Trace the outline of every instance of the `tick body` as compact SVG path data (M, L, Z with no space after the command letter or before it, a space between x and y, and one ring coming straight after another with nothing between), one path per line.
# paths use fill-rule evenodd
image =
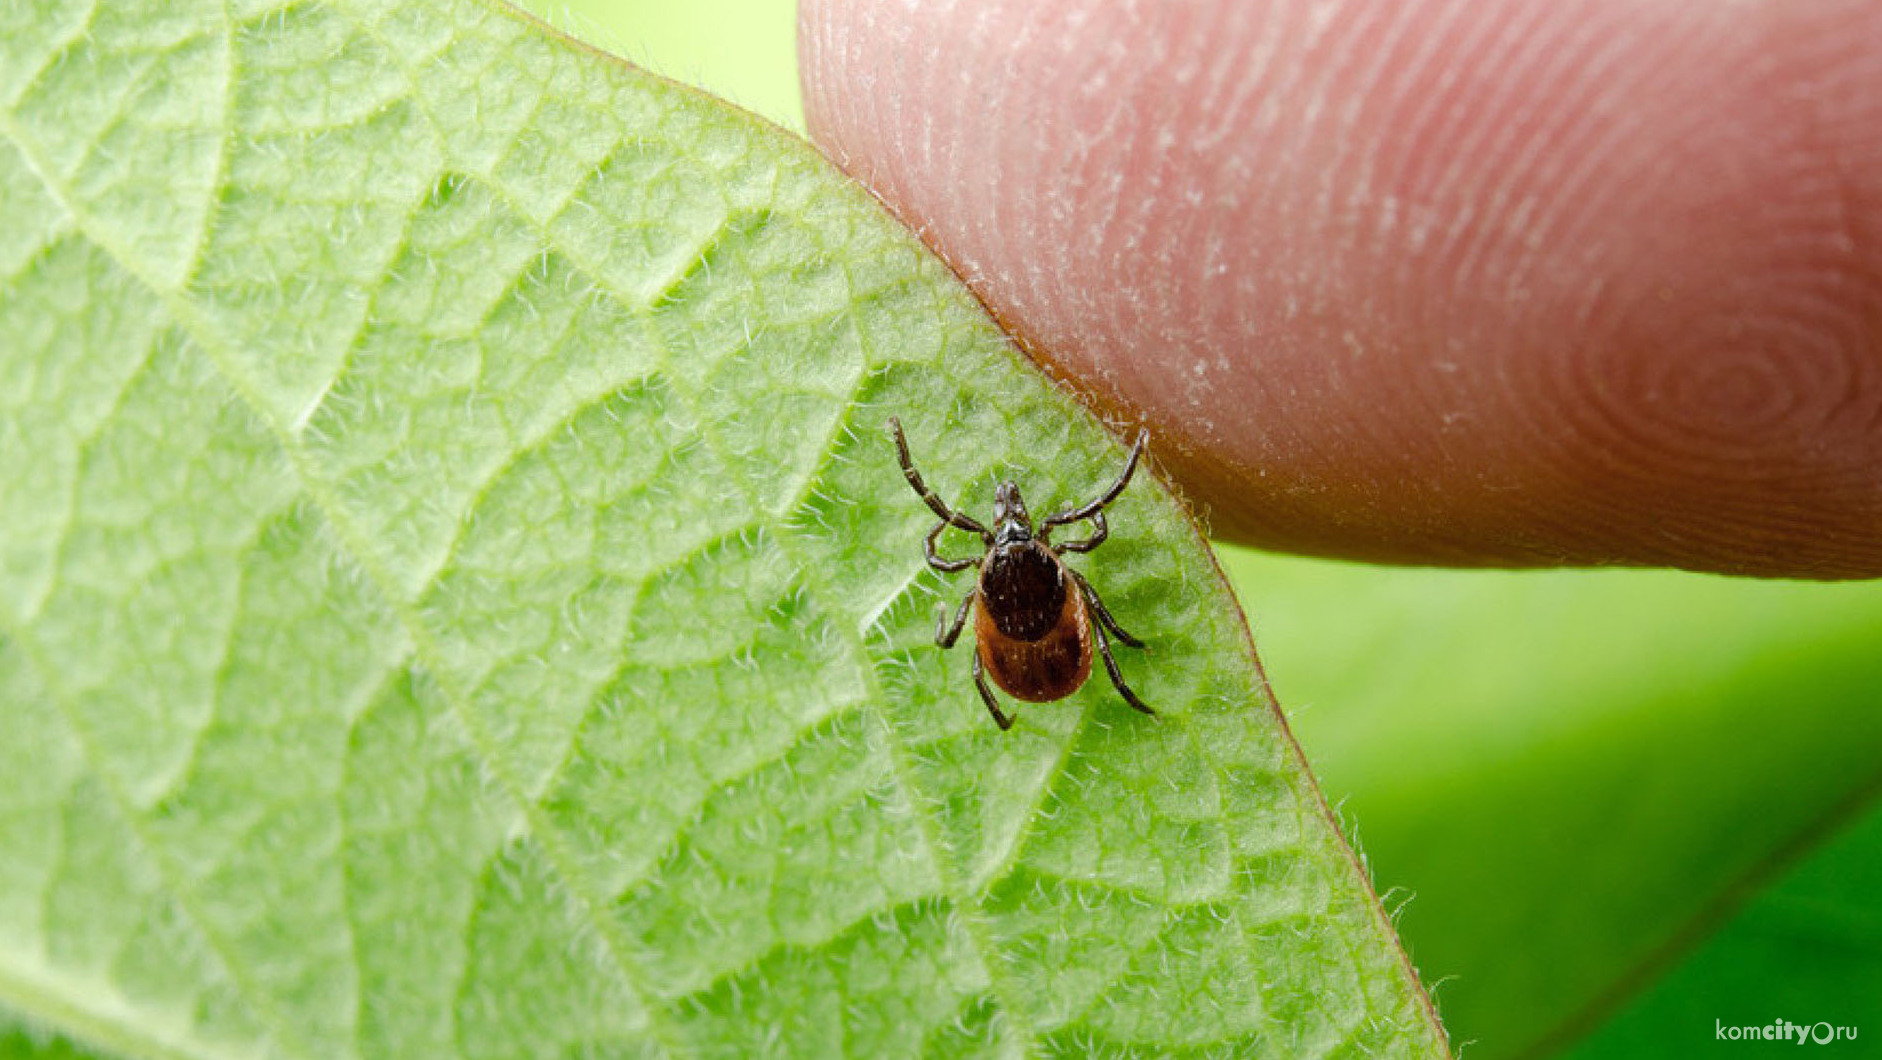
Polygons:
M1148 432L1140 432L1119 479L1095 501L1051 515L1035 527L1015 482L1002 481L996 489L992 530L948 506L924 481L912 460L899 420L888 421L906 481L941 520L924 539L924 557L931 568L946 574L977 568L978 578L950 619L945 606L937 616L936 643L946 649L956 644L971 611L975 613L974 681L989 712L1002 731L1011 727L1012 718L1003 711L987 680L1019 701L1050 702L1075 693L1090 676L1095 651L1125 703L1146 714L1155 714L1126 684L1111 651L1110 637L1134 648L1143 643L1122 629L1086 578L1063 561L1065 552L1090 552L1106 539L1109 530L1103 512L1126 488L1147 445ZM947 559L936 553L939 536L950 526L980 536L983 550L978 557ZM1085 521L1092 526L1088 537L1055 545L1049 539L1056 528Z

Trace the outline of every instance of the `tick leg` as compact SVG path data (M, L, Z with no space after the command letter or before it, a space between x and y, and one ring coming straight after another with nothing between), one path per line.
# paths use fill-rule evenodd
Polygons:
M888 421L897 449L898 457L906 480L912 488L942 521L944 525L952 525L969 532L979 534L990 546L991 538L984 526L967 516L951 509L940 496L927 486L913 463L906 440L898 418L892 416ZM934 556L930 545L929 556Z
M970 608L977 594L977 588L968 592L961 602L951 625L947 621L946 609L944 604L937 608L936 644L943 649L951 648L957 641L967 619ZM978 655L976 651L976 666L978 666Z
M1116 689L1129 706L1148 715L1155 716L1156 712L1142 701L1127 684L1113 655L1109 641L1102 624L1094 624L1092 628L1097 640L1097 646L1108 674Z
M1110 628L1126 643L1137 648L1143 646L1122 630L1104 607L1090 583L1076 572L1071 572L1099 619L1091 625L1097 644L1097 648L1111 681L1128 705L1145 714L1155 716L1156 712L1142 701L1127 684L1113 655L1106 628Z
M1066 569L1079 586L1100 624L1107 628L1125 644L1134 648L1143 648L1143 642L1123 629L1099 597L1093 585L1080 573L1067 566Z
M996 723L1002 731L1009 730L1013 724L1012 719L1002 712L994 695L987 683L978 651L976 651L972 663L973 678L983 701Z
M1068 542L1054 546L1054 551L1061 554L1066 552L1089 553L1108 538L1108 525L1102 512L1095 512L1089 517L1093 527L1091 536L1084 540Z
M1042 523L1042 530L1048 532L1054 527L1068 524L1093 517L1117 498L1127 486L1147 446L1148 430L1140 430L1123 471L1113 485L1097 499L1077 508L1064 511L1049 517ZM1099 531L1093 544L1103 539L1103 532ZM1076 549L1082 551L1089 549Z
M924 543L924 555L929 566L942 573L953 573L979 565L980 557L954 560L941 557L937 552L937 543L939 535L951 524L944 521L937 524L928 534Z

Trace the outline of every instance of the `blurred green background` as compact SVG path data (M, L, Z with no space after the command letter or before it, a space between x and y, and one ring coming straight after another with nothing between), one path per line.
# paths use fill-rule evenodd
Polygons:
M1370 567L1222 549L1223 562L1246 607L1272 681L1328 796L1363 852L1456 1041L1470 1058L1767 1055L1796 1044L1717 1040L1720 1026L1832 1023L1868 1033L1828 1048L1836 1056L1882 1056L1882 586L1755 582L1664 572L1454 572ZM665 75L704 87L795 131L803 129L794 50L795 0L588 0L525 5L563 30Z

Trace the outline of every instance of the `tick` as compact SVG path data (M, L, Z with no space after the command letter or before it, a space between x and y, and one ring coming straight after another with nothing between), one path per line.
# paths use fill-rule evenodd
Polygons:
M971 610L977 610L972 674L980 695L1000 730L1010 729L1013 720L1002 710L986 678L1019 701L1052 702L1076 692L1090 676L1094 645L1113 684L1127 704L1144 714L1156 714L1128 686L1113 655L1108 633L1130 647L1141 648L1144 644L1120 627L1085 576L1063 562L1064 553L1090 553L1109 536L1104 511L1127 487L1147 445L1148 431L1140 431L1118 480L1095 501L1048 516L1035 529L1015 481L1001 481L995 491L992 532L971 517L950 508L925 482L914 464L899 419L888 420L906 481L941 521L924 538L926 564L942 574L978 568L977 580L954 612L951 623L946 606L938 608L935 641L943 650L956 644ZM984 552L975 558L949 559L937 554L937 538L950 526L980 536ZM1089 537L1053 546L1050 539L1055 528L1088 520L1092 526Z

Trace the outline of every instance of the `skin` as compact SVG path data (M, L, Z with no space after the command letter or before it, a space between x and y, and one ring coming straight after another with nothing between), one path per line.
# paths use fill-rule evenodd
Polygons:
M1031 353L1109 412L1155 428L1158 458L1221 538L1263 546L1380 561L1470 565L1632 564L1821 579L1882 576L1882 2L1511 0L1189 0L923 0L803 0L800 40L811 136L941 251Z

